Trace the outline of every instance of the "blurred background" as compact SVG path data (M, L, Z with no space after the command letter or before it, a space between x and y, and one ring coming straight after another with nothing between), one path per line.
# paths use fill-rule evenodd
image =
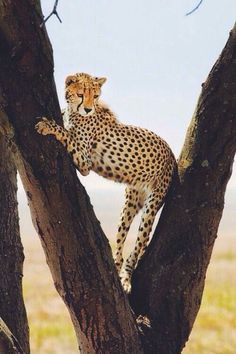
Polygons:
M61 107L65 107L64 94L64 80L67 75L77 72L84 72L109 78L103 88L102 98L117 115L120 121L150 129L165 139L178 157L184 140L185 134L196 104L203 83L224 46L235 21L236 7L235 0L216 1L212 0L204 0L198 10L188 17L184 15L198 4L198 0L184 0L176 2L168 0L128 0L113 1L105 0L72 1L59 0L58 12L62 20L61 25L55 16L51 17L46 25L53 48L55 65L55 78ZM234 354L236 350L236 281L235 277L236 255L236 248L234 240L236 225L236 175L234 171L226 192L225 208L211 262L208 270L204 295L201 308L189 341L186 346L184 354L208 354L212 353L225 354ZM32 354L69 354L77 352L76 342L69 316L61 300L54 289L49 271L37 236L31 223L26 198L20 180L18 194L20 214L20 223L26 257L25 266L24 291L31 330ZM98 218L109 240L113 244L120 212L124 198L124 186L113 183L92 173L87 177L78 176L86 188ZM130 231L125 253L129 252L136 235L139 221L138 216ZM54 4L53 0L41 0L45 17L51 12Z

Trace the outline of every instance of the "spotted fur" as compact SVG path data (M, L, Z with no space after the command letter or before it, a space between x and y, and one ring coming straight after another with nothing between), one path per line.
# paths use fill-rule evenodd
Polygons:
M153 132L142 128L124 124L119 122L112 111L99 101L102 85L106 79L93 77L87 74L81 73L66 77L65 95L68 105L63 115L66 129L56 124L55 121L44 118L36 126L37 131L44 135L50 134L63 144L71 156L76 166L82 175L87 176L91 170L104 177L127 185L125 193L125 204L122 211L116 239L115 263L125 291L130 292L131 287L130 283L132 273L147 246L155 216L162 204L170 184L176 162L173 154L167 143ZM123 249L125 240L131 224L135 216L142 209L141 221L134 250L123 263Z

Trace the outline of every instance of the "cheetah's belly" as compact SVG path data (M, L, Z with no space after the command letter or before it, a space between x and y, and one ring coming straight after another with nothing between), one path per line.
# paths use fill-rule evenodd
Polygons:
M151 150L148 143L145 149L137 144L132 144L132 147L128 144L124 142L117 146L105 143L99 142L96 147L92 152L91 156L92 164L92 170L103 177L119 182L126 183L130 185L147 184L151 181L154 180L164 167L168 155L169 157L169 149L167 145L166 149L166 154L161 154L157 149Z
M114 156L102 153L102 150L97 150L97 151L93 153L91 157L92 163L92 170L101 176L114 181L124 183L128 183L131 181L128 177L128 173L125 169L123 165L123 163L121 167L120 161L115 158L117 157Z

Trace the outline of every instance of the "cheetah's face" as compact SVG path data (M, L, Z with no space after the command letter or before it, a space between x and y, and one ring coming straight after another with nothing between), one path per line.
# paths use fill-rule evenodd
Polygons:
M87 74L83 73L76 73L78 74L67 76L65 83L65 97L68 104L72 105L74 110L79 112L80 115L84 116L92 114L95 110L96 103L98 100L101 93L101 87L106 80L107 79L102 77L100 78L91 76Z

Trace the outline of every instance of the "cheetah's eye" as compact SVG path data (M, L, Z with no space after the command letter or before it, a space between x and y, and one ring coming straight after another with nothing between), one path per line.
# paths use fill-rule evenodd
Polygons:
M77 94L78 97L83 98L83 94Z
M94 97L95 99L99 97L99 95L94 95Z

